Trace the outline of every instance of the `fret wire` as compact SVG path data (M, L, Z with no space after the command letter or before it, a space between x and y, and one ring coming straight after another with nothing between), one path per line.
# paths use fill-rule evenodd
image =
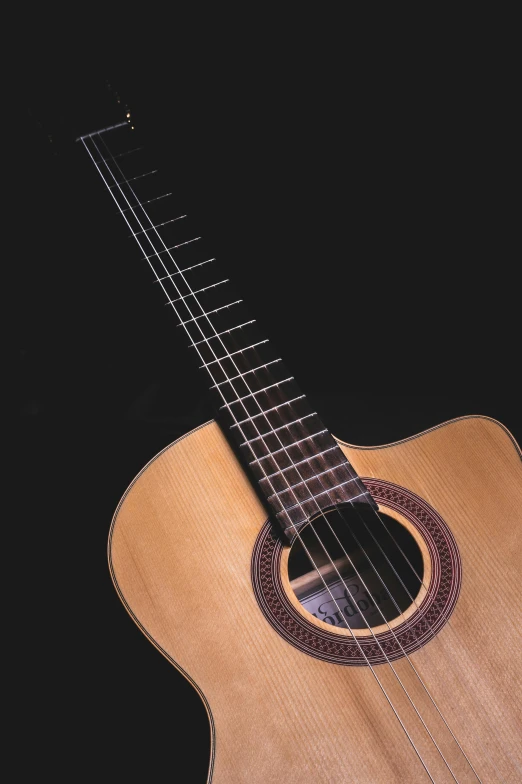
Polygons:
M103 162L104 163L111 162L116 159L132 154L132 153L140 151L144 149L143 147L137 147L139 148L134 148L128 151L120 153L111 157L110 159L101 158L98 162L99 163Z
M411 739L411 738L398 714L386 692L383 687L380 680L376 674L369 660L365 657L365 658L380 687L384 694L393 711L407 735L411 742L420 759L420 760L427 771L429 776L429 772L424 763ZM337 607L339 611L341 611L337 601L331 592L326 582L322 577L321 572L319 571L315 562L311 556L305 544L303 543L297 528L292 522L290 518L290 522L300 540L303 544L305 550L309 558L312 565L316 570L323 581L325 587L329 592ZM365 655L363 650L358 642L357 638L354 636L355 641L357 642L361 651ZM155 275L157 276L151 264L151 266ZM103 178L103 179L105 183L105 178ZM84 144L86 147L85 141ZM91 157L92 159L92 154Z
M256 436L255 438L249 439L241 443L239 446L243 446L247 444L253 443L253 442L271 434L277 432L282 429L287 428L295 424L302 423L304 420L317 415L317 412L313 412L291 422L270 430L270 431L263 435ZM225 381L221 383L226 383Z
M294 463L289 467L293 467L302 464L303 462L307 462L312 458L305 458L304 460L300 461L298 463ZM278 385L286 382L287 381L293 380L293 377L292 377L288 379L278 383L279 384L271 385L270 386L265 389L271 388L274 386L278 386ZM336 447L332 447L329 449L324 451L318 455L315 456L319 456L324 453ZM199 341L201 343L206 341L208 345L209 340L208 338L203 339L205 340ZM238 400L232 402L241 402L241 401L246 398L242 397L244 398L238 398ZM224 406L221 408L228 407L230 412L230 405L232 404L227 404ZM259 393L256 392L255 393L251 393L251 395L255 400L255 395ZM265 412L261 411L259 415L263 415L264 413L265 417L267 412ZM140 222L139 219L137 219L140 226L143 230L143 227ZM288 469L283 469L282 471L275 473L284 473L285 470L287 470ZM196 317L194 318L190 320L197 321L195 320L199 317ZM236 328L232 328L231 330L226 330L225 332L231 331ZM133 208L133 212L136 218L138 217L135 214L135 213ZM271 475L267 476L264 477L268 479L270 478L268 477L273 475ZM192 340L192 345L196 346L195 345L194 342ZM276 407L279 407L284 404L280 404ZM156 278L158 277L156 273L154 273ZM110 172L114 179L115 179L112 173L113 172ZM128 202L128 201L124 195L125 200ZM259 392L264 391L266 390L259 390ZM204 313L201 315L209 315ZM184 326L184 322L180 325ZM249 417L249 421L250 420L253 418ZM283 451L284 450L287 448L283 447ZM305 481L305 482L310 480L302 480ZM123 209L122 211L120 206L120 209L123 213ZM299 397L304 397L304 395L303 395ZM287 401L288 403L292 401ZM211 323L210 320L209 323ZM240 423L235 423L238 424Z
M255 372L262 369L266 368L271 365L282 361L281 359L277 359L267 363L246 371L244 373L225 380L226 381L219 382L211 386L210 389L226 384L241 378L245 375Z
M254 319L249 321L228 329L204 339L193 343L188 347L195 347L203 343L207 343L211 340L215 338L220 337L231 332L256 322L256 320ZM215 361L221 361L216 359Z
M190 292L189 294L183 295L177 298L172 300L168 300L168 302L164 304L166 305L172 304L185 299L188 297L193 296L211 289L223 284L229 282L229 278L224 280L210 285L202 288L194 292Z
M208 363L204 363L198 368L200 369L208 367L216 362L221 361L242 352L252 349L257 346L269 342L269 340L265 339L243 349L239 349L233 352L229 353L223 357L213 360ZM247 323L252 323L251 321ZM215 335L211 337L216 337Z
M333 450L331 449L337 448L337 445L333 446L335 447L330 447L329 449L325 450L318 454L308 458L304 458L303 460L296 463L292 463L292 465L275 473L279 473L282 474L287 470L290 468L293 468L305 462L309 462L310 459L313 459L313 457L318 457L327 452ZM293 380L293 377L290 377L290 378L283 381L276 383L278 384L271 385L264 390L259 390L259 392L264 391L266 391L266 389L271 388L274 386L279 386L279 384L282 384L287 382ZM230 406L232 405L227 403L221 408L226 407L228 408L230 413L231 413ZM275 475L274 474L270 475L266 475L265 473L264 479L265 479L269 480L271 476ZM255 400L255 395L259 393L257 392L251 393L251 395ZM232 402L241 402L241 401L246 398L238 398L238 400ZM151 264L151 267L153 271L156 278L158 277L154 269ZM209 340L210 339L206 338L202 341L199 342L207 342L208 345ZM261 411L259 415L260 415L264 414L266 418L266 413L269 413ZM119 208L123 215L123 211L122 208L118 205ZM279 404L278 406L272 408L277 408L285 404ZM140 219L137 219L140 226L143 229L139 220ZM190 320L197 321L195 320L199 317L196 317L194 318ZM107 184L102 174L102 178L106 184L107 186ZM141 245L138 239L137 241L140 247L141 249ZM288 404L293 401L286 401L287 405ZM135 214L135 213L133 208L133 212L136 218L138 217ZM124 195L124 197L128 204L128 201L126 197ZM284 450L286 450L285 446L281 448ZM195 346L194 342L192 340L192 345ZM311 480L303 480L303 482L309 481ZM100 172L100 173L101 175L101 171L100 171L98 165L97 167ZM238 421L234 424L239 425ZM93 160L94 163L94 159L91 154L91 157ZM115 179L113 174L110 172L114 179ZM304 397L304 395L300 396L298 397ZM249 417L249 420L253 419ZM129 228L131 228L130 225L129 223ZM204 315L209 315L207 314L201 314ZM84 141L84 146L86 146ZM296 495L296 500L298 500ZM174 305L173 308L175 311ZM211 325L210 319L209 322ZM322 431L325 432L329 432L327 431ZM236 328L232 328L232 330L234 329ZM274 489L273 487L272 485L272 489ZM113 192L111 191L110 191L111 193ZM182 324L183 326L185 325L183 324ZM229 330L227 331L232 331L230 330ZM281 450L280 450L278 451L283 451ZM152 241L151 244L152 246ZM199 349L198 352L199 354ZM259 401L258 404L259 406ZM233 416L232 413L231 415ZM242 434L244 435L243 432ZM110 169L108 170L110 171ZM235 304L237 304L236 302ZM227 332L226 330L225 332ZM99 150L98 151L99 153ZM115 200L116 202L116 199ZM146 216L146 213L145 214ZM150 264L150 261L149 262ZM200 306L201 308L201 305ZM178 317L179 319L179 316ZM190 338L190 335L189 336ZM246 412L246 409L245 410ZM313 561L312 562L313 564Z
M282 474L291 469L301 464L309 461L337 448L339 448L337 443L335 445L327 449L308 457L285 468L264 476L258 481L263 481L272 477L278 474ZM305 483L311 481L314 477L309 478L301 480Z
M279 404L259 413L231 425L229 429L232 429L252 420L260 416L265 415L286 405L290 405L298 400L305 398L306 396L303 394L288 401Z
M130 237L134 238L134 237L152 230L156 230L162 227L176 221L183 219L187 217L187 215L182 215L170 220L154 225L147 229L140 230L134 234L128 235Z
M172 251L181 247L192 243L197 241L201 239L201 237L196 237L196 238L183 242L160 251L156 251L149 256L145 256L142 260L148 260L152 258L156 258L159 254ZM169 277L171 276L166 276Z
M359 648L365 659L372 673L376 679L381 690L399 722L425 770L430 779L434 784L434 780L430 773L430 772L404 724L392 702L381 682L368 658L365 654L358 640L352 632L355 642L358 643ZM390 665L395 676L409 700L414 709L428 733L453 777L456 781L451 769L448 764L438 745L435 741L431 733L427 727L415 704L412 700L395 670L395 669L386 655L385 657ZM290 517L290 522L296 533L302 543L312 565L316 570L336 605L340 613L341 609L337 601L333 595L328 585L322 576L315 562L310 554L308 549L300 537L297 527L293 524ZM105 131L111 129L104 129L96 132L100 137ZM319 542L328 557L328 553L320 539ZM85 137L82 137L82 141L88 152L88 150L85 140ZM93 143L99 153L96 143L93 140ZM381 645L379 644L380 649L384 653ZM373 634L374 639L378 642L378 641ZM470 762L473 772L475 772ZM94 157L91 155L94 163ZM341 576L336 568L340 578ZM124 126L124 123L119 124ZM110 126L113 127L120 127L118 126ZM102 174L105 183L107 184L105 180ZM467 760L466 754L464 755L466 759ZM318 504L319 512L320 510L319 505ZM211 325L210 319L209 324Z
M132 231L132 228L129 223L127 219L124 215L122 209L115 198L114 196L114 198L118 207L122 213L123 216L131 229ZM311 458L305 458L305 459L297 463L293 463L292 467L299 465L304 462L308 462ZM133 213L137 220L139 225L140 225L141 229L143 229L143 227L140 222L135 213L134 208L128 207L132 209ZM235 418L232 413L230 407L232 405L227 403L226 406L228 408L229 412L232 416L235 420ZM315 456L318 456L325 453L336 447L332 447L329 449L325 450L317 455ZM158 276L149 260L149 263L154 274L157 279ZM96 163L96 166L106 185L107 185L107 183ZM86 145L84 140L83 143L90 155L93 161L94 162L95 162L93 157L90 153ZM206 338L204 340L199 342L205 342L209 345L209 340L210 339ZM264 478L269 480L271 476L267 476L266 473ZM141 249L141 244L139 240L135 238ZM275 472L283 474L286 469L281 470L283 471ZM109 168L110 175L115 179L113 174ZM224 332L229 332L237 328L231 328L231 330L227 330ZM264 414L266 418L266 412L261 411L260 414ZM174 311L175 311L179 319L179 316L176 311L175 307L173 306ZM195 347L195 344L191 338L192 345ZM277 406L273 408L275 408L279 407L284 404L280 404ZM99 153L99 151L95 143L94 145ZM129 203L128 200L124 195L125 200ZM149 221L151 220L149 219L144 210L144 213L149 220ZM254 397L256 393L252 393L252 396ZM197 349L197 350L201 357L201 355L199 351L199 349ZM292 378L288 379L287 380L287 381L292 380L293 376ZM109 191L112 195L112 190L111 192L109 188ZM283 381L279 383L285 383L285 381ZM239 398L238 401L233 401L236 402L240 402ZM236 422L236 426L240 424ZM272 386L278 386L278 384L274 385ZM304 395L300 396L298 397L304 397ZM210 320L209 319L209 324L211 324ZM253 323L254 320L249 323ZM293 401L287 401L288 403ZM193 320L196 321L195 317ZM271 485L273 490L274 489L272 485ZM164 288L162 283L162 288ZM246 412L246 408L243 406L244 407ZM151 245L153 245L152 243L151 241ZM163 267L164 265L162 261ZM186 330L187 332L188 334L188 330ZM306 481L308 480L304 480L302 481ZM297 500L297 496L295 496L296 498ZM312 563L314 563L313 561L312 559ZM217 336L217 332L216 335L214 336ZM242 435L244 436L243 432ZM189 337L190 339L190 334ZM263 391L265 390L260 390ZM259 401L258 404L259 406Z
M314 472L314 476L306 481L310 481L332 471L334 471L340 468L346 468L347 466L346 460L337 465L326 469L318 473ZM267 496L267 500L282 494L297 487L301 484L305 483L305 480L301 480L293 485L291 485L283 490L277 492L272 495ZM357 481L359 477L357 476L351 479L350 481Z
M243 396L242 398L238 398L238 400L232 402L241 402L248 397L253 397L255 400L255 395L259 393L259 392L266 391L269 389L294 379L291 376L290 378L277 383L278 384L270 385L262 390L260 390L257 392L250 393L248 396ZM208 313L207 314L203 313L201 315L193 317L185 322L181 322L180 326L184 326L191 321L195 321L199 318L205 316L207 317L213 313L231 306L235 304L239 304L240 301L231 304L215 310ZM306 459L297 463L292 464L294 465L298 465L302 463L303 462L307 462L308 458ZM281 451L286 451L286 447L282 446L282 448L275 453L277 453ZM206 342L208 343L209 338L205 338L203 341L199 341L199 343ZM261 411L259 415L263 415L269 412L265 412ZM159 252L155 251L154 257L155 256L159 256ZM224 333L231 331L232 331L236 328L231 328L233 329L224 331ZM304 439L297 442L296 441L297 444L302 442L302 441L307 440L309 439ZM222 408L229 407L229 404L225 404L227 405L220 407ZM147 259L148 260L154 256L148 256L150 257L146 257ZM165 247L165 251L169 251L169 249ZM329 431L325 430L321 432L327 432ZM165 276L170 278L171 276L170 274L169 276ZM140 223L140 227L143 229L143 228ZM192 344L195 345L193 341L192 340ZM113 176L112 173L111 171L111 176ZM252 420L251 416L249 419ZM156 277L158 277L157 274ZM211 323L210 320L209 323ZM181 272L183 271L178 271ZM243 375L242 373L241 376ZM281 406L276 406L279 407ZM272 407L275 408L277 407ZM324 450L327 451L329 450ZM318 453L321 454L323 453Z
M150 199L142 202L138 202L136 205L127 207L128 208L122 208L118 206L122 213L132 210L135 216L134 210L138 207L143 208L143 206L174 195L170 192L161 196ZM129 228L133 229L129 224ZM131 236L135 237L135 233Z
M197 316L191 318L177 325L178 327L183 326L191 322L193 322L200 318L207 317L212 314L217 312L231 307L244 301L241 299L236 301L220 307L210 311L207 311Z
M329 432L326 428L312 435L305 437L286 446L283 446L279 449L274 452L269 452L268 454L249 462L249 465L260 462L262 460L272 457L280 452L298 445L299 444L323 434ZM268 433L263 436L264 437L271 435L271 433ZM310 479L306 481L311 481Z
M181 269L171 274L164 276L160 278L156 277L155 283L159 283L164 280L171 279L175 276L185 272L191 271L193 269L217 260L214 258L212 258L191 266L187 268Z
M145 177L158 173L158 170L154 170L149 172L126 179L120 182L116 182L108 187L112 188L126 184Z
M299 503L295 504L292 506L284 508L275 514L282 514L287 513L296 508L326 493L331 492L343 486L344 485L354 481L354 478L338 485L328 488L318 493L311 493L310 498L304 499ZM369 495L369 491L364 491L356 496L350 497L350 503L359 498L365 495Z
M295 377L290 377L282 381L275 383L264 388L250 393L242 397L239 397L235 400L220 407L222 409L229 406L242 401L249 397L252 397L263 392L287 382L292 381ZM259 413L264 413L263 411Z
M86 144L84 140L82 140L85 147L91 158L95 164L104 182L107 186L108 188L108 184L103 175L101 171L95 161L94 158L88 149ZM121 208L116 199L109 187L108 189L109 191L113 197L116 203L122 214L128 225L132 232L132 228L127 218L125 217L123 209ZM134 216L139 224L141 229L143 229L143 227L140 221L135 212L135 209L129 206L129 209L132 209ZM231 404L226 403L226 407L228 408L229 412L232 416L235 420L235 418L232 413L230 408ZM156 278L158 277L153 266L149 260L149 263L154 274ZM143 249L141 245L140 240L135 237L136 240L139 246L142 250L143 253ZM204 338L204 340L199 342L205 342L209 345L209 340L208 338ZM115 178L112 172L108 166L107 167L113 179L115 179ZM194 342L190 336L190 335L186 329L188 335L191 340L192 345L195 346ZM129 204L129 202L127 198L123 193L123 197L128 204ZM99 150L94 142L94 145L99 155ZM306 462L311 458L307 458L304 460L300 462ZM179 319L179 315L178 315L175 307L173 306L174 311L175 311ZM148 220L151 222L147 215L145 211L144 212L144 213ZM201 354L198 348L197 350L200 355L200 356L202 360ZM164 290L163 284L160 284L165 292L166 293L165 288ZM256 393L252 393L252 396L254 397ZM152 247L154 247L152 242L149 240L151 243ZM265 478L269 479L269 477L265 475ZM197 316L196 318L192 319L192 320L196 321ZM236 328L232 328L232 329L227 331L231 331ZM285 381L283 381L279 383L285 383ZM236 402L240 402L239 398L238 401L233 401ZM209 315L203 313L202 315ZM209 324L211 324L210 319L209 320ZM292 378L288 379L286 380L292 380ZM161 262L164 266L165 266L163 262ZM277 384L273 386L277 386L279 384ZM246 413L246 409L244 405L245 411ZM293 465L298 465L299 463L295 464ZM279 472L283 474L283 471ZM328 451L330 450L324 450L326 451L324 452ZM200 308L202 309L201 306L200 304ZM244 433L241 434L244 436ZM272 485L272 489L274 489L273 487ZM236 424L238 424L237 421ZM131 190L132 192L132 187ZM252 323L254 322L249 322ZM201 332L201 327L200 330ZM216 335L217 337L217 332ZM259 406L259 401L258 404ZM260 412L263 413L265 412Z

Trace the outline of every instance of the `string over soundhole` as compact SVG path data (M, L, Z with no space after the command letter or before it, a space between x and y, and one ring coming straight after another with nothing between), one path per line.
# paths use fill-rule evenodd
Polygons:
M268 621L284 639L303 652L325 661L352 666L367 666L395 660L413 652L432 640L451 615L459 595L462 577L461 559L456 542L448 526L434 508L409 490L384 480L362 478L379 507L379 515L385 524L399 526L392 534L398 536L398 529L404 528L407 534L399 544L413 565L412 576L398 569L388 550L384 548L387 556L405 584L408 600L396 589L388 576L382 573L388 594L381 589L378 598L376 582L367 582L359 567L365 563L358 560L359 582L354 579L355 570L350 574L341 560L339 565L346 575L349 587L343 605L334 608L341 613L339 618L325 606L321 612L309 612L297 598L291 583L305 576L311 569L295 549L289 574L290 547L285 547L271 520L267 521L259 533L252 556L252 579L254 592L261 610ZM307 578L301 583L293 583L305 602L316 588ZM341 549L341 556L332 551L334 563L345 556ZM326 581L332 579L328 572L332 565L326 564ZM406 609L396 610L392 597L402 608L408 602ZM373 613L379 607L388 621L383 622L379 612ZM368 607L355 604L354 599L368 603ZM343 597L342 584L334 589ZM421 551L421 565L414 548ZM375 551L366 553L374 562ZM373 603L363 594L368 591ZM367 586L361 588L362 578ZM416 598L412 603L409 593Z
M379 626L400 617L413 603L421 587L424 574L423 559L418 545L411 533L390 516L383 514L377 515L365 505L353 505L331 510L308 524L291 548L288 565L290 584L302 606L317 619L330 626L355 629L366 629Z

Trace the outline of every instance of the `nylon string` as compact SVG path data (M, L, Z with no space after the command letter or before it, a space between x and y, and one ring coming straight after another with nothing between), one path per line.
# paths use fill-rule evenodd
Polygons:
M151 224L151 228L144 229L134 209L129 202L118 183L116 183L116 179L108 165L105 165L116 184L118 186L122 196L128 204L130 209L133 213L135 218L139 225L142 233L143 233L153 230L155 231L168 254L176 268L176 269L181 275L190 293L189 294L178 298L185 300L185 298L192 295L196 301L196 303L202 311L202 316L205 317L216 335L212 335L206 339L203 332L200 327L200 331L204 339L205 340L200 342L206 342L220 366L220 362L208 341L217 335L216 331L207 315L191 290L182 271L178 267L170 252L166 247L161 237L157 231L156 227L152 226L152 222L141 204L135 205L141 208L146 218ZM387 662L405 693L422 723L426 731L437 749L450 773L455 781L457 780L434 738L416 707L414 703L397 674L392 664L388 659L382 648L382 646L364 617L364 620L369 630L380 649ZM448 725L430 694L411 661L404 650L393 631L385 619L380 608L378 608L381 615L408 661L424 689L430 698L436 709L443 720L458 746L474 773L477 779L480 780L474 769ZM350 627L348 627L360 650L384 694L391 706L402 727L415 750L429 777L433 781L430 773L426 765L422 759L403 723L396 711L372 667L360 645L357 638L353 633ZM340 609L329 588L325 581L324 581L320 572L311 555L303 541L295 525L290 521L302 545L305 550L313 568L317 571L328 592L332 597L332 599L340 611ZM337 572L344 586L346 587L346 585L335 565L331 560L329 555L313 526L309 524L314 534L334 568ZM113 196L112 190L111 190L97 164L87 147L84 140L82 139L83 144L94 163L107 187ZM385 584L378 572L373 563L368 557L365 552L360 546L357 540L355 540L371 565L372 569L385 587ZM163 262L148 235L146 233L146 236L150 243L155 253L150 257L158 256L157 257L167 273L168 269ZM170 299L161 281L159 281L169 301L168 305L171 304L180 322L182 322L182 319ZM126 221L132 233L144 255L148 261L147 255L128 221ZM313 500L317 503L320 515L324 518L337 539L338 539L329 522L325 515L319 507L316 500L312 494ZM221 394L226 406L228 409L230 414L237 425L237 421L230 409L230 405L239 401L232 401L229 405L222 394ZM191 317L186 323L192 320L196 323L196 320L186 302L184 303ZM312 480L303 480L300 473L296 468L296 470L301 478L304 485L310 493L307 482ZM289 489L296 500L298 505L302 508L302 504L289 486ZM259 435L260 440L263 442L268 451L269 451L267 446L256 425L255 428ZM220 359L226 359L229 355L224 343L220 339L220 341L227 356ZM185 324L183 325L193 346L194 342L191 337ZM286 448L278 437L278 440L282 448L287 454L288 458L290 458L287 452ZM173 280L169 278L173 284L176 290L178 295L180 295L180 291ZM239 372L239 369L233 360L232 361L238 372L238 378L243 376L243 374ZM265 413L252 393L253 398L263 414ZM113 197L124 218L126 218L115 197ZM111 158L121 173L123 173L112 155ZM149 263L157 280L159 279L152 264ZM93 144L99 155L100 151L93 139L92 140ZM353 563L343 547L343 550L348 558L353 568ZM109 153L110 154L108 147L104 139L101 140ZM355 570L361 582L367 587L357 571ZM131 186L129 187L133 195L137 200L139 202ZM251 391L249 386L246 381L243 380L246 387ZM395 600L390 593L398 611L400 612ZM324 492L328 493L332 490L326 487ZM209 374L214 382L215 380L209 370L209 373ZM272 488L274 489L272 484L268 478L267 480ZM240 427L240 432L244 438L244 433ZM235 392L233 385L229 382L232 389ZM252 448L250 446L250 451L255 455ZM351 500L352 508L356 508ZM245 412L248 417L248 412L245 407ZM267 419L267 424L271 427L270 423ZM199 356L203 359L199 351L198 352ZM226 377L226 372L225 374L222 367L221 369ZM252 421L249 416L247 421ZM271 433L267 433L266 436L271 435ZM321 480L321 486L324 487L324 486ZM261 468L262 472L265 473L263 469ZM339 515L340 513L336 506ZM221 390L217 389L220 393ZM312 499L306 499L307 501Z
M393 671L395 676L399 682L401 686L405 692L415 711L419 717L419 718L434 744L439 752L450 772L455 781L456 781L456 779L453 774L449 766L436 742L428 728L417 709L413 701L409 695L408 693L397 674L393 666L389 661L380 644L380 643L375 636L375 635L372 630L367 623L368 629L369 627L370 632L374 638L382 653L385 658L388 662ZM310 526L319 543L325 552L326 555L329 560L331 560L327 551L316 532L313 526ZM192 292L191 292L195 299L197 304L200 308L202 311L202 316L207 318L207 320L212 328L215 330L212 325L209 318L208 318L206 313L204 312L202 307L198 301L197 300L197 299ZM187 323L191 320L194 320L195 322L195 318L200 318L198 317L194 317L192 313L192 312L188 306L186 306L188 310L192 317L191 319L187 320L186 324ZM165 250L168 251L171 249L166 248L165 244L164 244L162 239L157 231L156 232L160 240L164 246ZM135 213L134 209L132 209L132 211L141 228L142 228L141 222L140 222ZM410 665L413 669L415 673L419 679L421 681L420 677L410 661ZM317 568L311 557L309 553L308 554L312 564L317 571ZM127 204L129 204L128 200L123 193L120 188L123 198L126 200ZM154 250L155 250L155 254L158 255L158 259L159 257L159 255L154 247L153 243L151 241L151 245ZM279 443L281 443L282 448L286 453L286 449L278 437ZM244 376L242 375L244 374L239 373L239 367L238 369L234 362L234 365L236 368L238 372L240 377ZM160 260L160 261L165 270L166 272L167 270L165 263L164 265L161 259ZM430 697L432 697L430 696L428 691L424 684L421 682L423 686L423 687ZM182 276L184 279L185 283L189 289L190 292L190 288L186 280L183 275ZM223 347L228 356L228 353L222 341L220 341ZM264 413L259 405L258 401L256 399L256 404L257 404L261 411L261 413ZM301 478L306 488L307 486L307 481ZM142 210L149 221L150 222L151 222L150 219L146 214L145 210ZM297 505L301 506L301 505L294 493L293 494L294 496L298 502L299 503L295 505ZM130 187L130 189L134 196L137 198L136 195L132 189L132 187ZM174 259L172 257L170 253L169 252L169 256L171 256L171 260L172 260L174 264L176 264ZM106 144L104 140L102 140L105 146L109 153L108 147ZM400 643L399 644L398 642L399 646L405 655L406 655ZM246 387L251 391L250 388L246 382L244 382ZM390 630L392 634L395 638L396 640L396 637L393 631L390 628ZM175 288L176 288L178 295L180 292L176 285ZM327 488L325 488L325 492L328 493L329 493L329 489ZM382 579L378 573L377 574L377 575L381 581L382 582L383 582ZM432 701L438 711L438 709L435 703L432 698ZM230 408L229 404L226 404L226 407L229 408L229 412L230 410ZM211 350L215 357L216 355L212 348ZM322 517L325 517L323 513L319 510L321 514ZM107 167L109 170L114 179L115 179L111 172L110 171L110 169L107 165ZM182 272L177 267L177 264L176 267L180 273ZM264 440L260 435L260 437L264 444ZM238 401L232 401L231 405L232 404ZM341 580L345 586L346 588L346 586L343 580ZM257 433L258 432L259 434L259 431L256 426ZM328 519L327 521L328 525L330 525ZM120 172L121 172L123 176L123 173L120 168ZM245 408L245 413L249 413L246 410ZM372 563L372 567L374 568L375 571L375 568ZM94 145L98 151L99 152L98 148ZM456 741L459 746L459 748L461 748L457 741ZM465 757L468 762L469 764L469 760ZM232 390L233 389L234 389L232 385L231 383ZM179 314L176 314L178 317L179 318ZM147 229L148 232L151 229ZM242 434L244 438L244 434L242 432ZM300 476L302 475L298 472ZM272 488L272 484L270 482L271 486ZM353 507L353 503L351 501L352 505ZM293 526L296 531L295 526ZM115 165L118 167L119 170L119 166ZM232 418L235 420L235 417ZM169 304L171 304L170 302L169 300ZM189 338L190 340L190 336L189 334ZM320 484L324 487L324 485ZM338 606L337 604L336 602L336 606ZM447 726L447 722L445 722ZM225 356L223 359L226 358ZM330 593L329 589L328 592ZM210 345L209 348L211 348ZM269 423L268 423L269 425L271 424ZM290 456L288 455L287 455L288 457ZM299 537L300 539L302 538L300 537ZM140 206L142 205L137 205ZM191 295L186 295L189 296ZM211 338L213 337L212 335ZM208 344L208 339L207 342ZM315 502L315 497L314 500ZM334 567L335 569L335 564ZM366 618L365 621L366 623Z

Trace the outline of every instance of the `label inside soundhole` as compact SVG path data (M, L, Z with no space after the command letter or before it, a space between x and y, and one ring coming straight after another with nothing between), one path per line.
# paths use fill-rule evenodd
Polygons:
M413 602L419 591L423 576L423 564L421 552L415 540L408 530L394 519L380 512L378 516L365 505L355 505L332 510L308 524L292 546L288 564L290 584L301 604L315 617L331 627L349 627L353 629L366 629L379 626L400 616Z

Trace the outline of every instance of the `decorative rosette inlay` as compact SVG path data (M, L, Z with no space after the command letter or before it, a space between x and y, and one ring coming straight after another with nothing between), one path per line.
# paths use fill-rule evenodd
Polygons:
M281 577L281 558L284 546L269 520L261 530L255 545L252 560L252 578L254 591L259 604L269 623L289 642L300 650L319 659L339 664L354 665L378 664L397 659L420 648L437 634L449 618L455 606L460 590L462 575L461 561L456 542L449 528L437 512L425 501L410 491L386 481L366 478L364 482L377 503L401 514L415 527L425 543L431 560L432 574L427 590L419 606L400 624L375 635L352 637L331 631L325 624L324 629L311 622L292 605L284 589Z

